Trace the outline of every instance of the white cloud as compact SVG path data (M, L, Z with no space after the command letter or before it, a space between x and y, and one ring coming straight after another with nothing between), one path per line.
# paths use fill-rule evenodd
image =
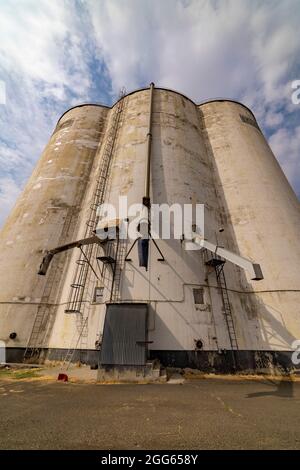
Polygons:
M0 225L12 205L17 194L17 189L22 187L47 141L60 114L73 104L90 100L90 89L92 82L89 61L91 59L92 41L89 37L89 18L83 7L71 0L21 0L7 0L0 3L0 78L5 83L6 93L6 104L0 106L0 168L1 184L5 184L2 200L0 208Z
M250 0L246 1L228 0L193 0L187 1L159 0L143 1L135 0L98 2L87 0L99 48L99 53L104 55L112 81L114 91L124 85L129 90L152 81L157 85L177 89L197 101L222 96L240 100L252 108L266 134L274 133L271 142L276 155L294 188L300 195L299 134L294 123L300 112L300 106L291 105L291 81L300 77L300 43L298 39L300 19L299 0ZM281 135L285 137L279 147L278 139Z
M44 96L61 99L65 98L65 87L78 92L80 79L84 79L80 91L85 90L89 84L89 72L86 60L89 52L84 49L85 35L78 28L77 11L73 1L48 0L9 0L1 3L0 28L1 33L0 54L0 62L5 70L21 76L27 79L44 84Z
M295 187L299 198L300 196L300 190L299 186L300 176L300 161L299 154L300 132L300 126L298 126L294 129L289 129L283 128L276 131L269 139L270 145L274 153L277 157L287 177L293 186Z
M169 0L159 1L121 0L97 2L93 0L87 0L100 52L105 57L113 84L116 89L124 85L130 90L141 84L141 80L146 84L155 79L157 85L177 88L197 100L224 95L235 98L248 94L255 96L263 94L264 101L270 102L282 98L282 87L287 74L299 54L298 28L300 13L298 0L274 1L251 0L240 2L233 0L192 0L188 2Z
M14 204L19 194L20 190L19 186L15 182L12 178L8 177L0 177L0 207L2 208L1 217L5 220L8 215L11 208Z
M300 78L300 44L298 38L300 15L299 0L176 0L8 0L0 2L0 77L6 84L7 105L0 105L0 175L9 179L18 187L22 186L45 144L60 113L79 102L100 100L110 92L113 99L123 85L129 91L154 81L156 85L177 89L197 101L220 96L241 100L253 109L264 130L272 134L271 144L291 182L298 191L300 177L297 165L299 138L296 121L300 108L291 104L291 81ZM16 194L14 187L5 182L7 195L10 190L13 196L5 198L6 212Z

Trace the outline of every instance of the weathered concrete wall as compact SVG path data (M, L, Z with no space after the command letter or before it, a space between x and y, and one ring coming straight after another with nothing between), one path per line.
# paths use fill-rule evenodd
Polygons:
M44 251L73 239L82 200L86 189L91 167L99 142L108 108L95 106L83 106L71 110L63 116L59 122L30 179L1 231L0 240L1 247L0 254L0 339L4 340L9 347L26 347L38 306L44 303L54 303L58 300L59 286L66 256L61 255L54 265L55 277L52 284L51 271L46 277L36 276ZM8 336L14 330L17 334L16 340L9 340Z
M220 307L211 312L211 297L206 278L206 269L200 251L186 252L179 240L157 240L166 260L164 263L157 261L159 254L151 243L149 268L148 272L138 267L137 246L131 253L132 262L125 263L121 284L120 301L139 302L150 301L149 340L153 349L193 350L197 339L202 339L204 348L208 350L229 347L229 340L223 313ZM212 238L220 223L216 195L214 189L210 163L207 158L205 146L201 134L201 124L196 106L188 99L174 92L155 89L154 93L151 177L151 199L153 203L206 204L206 235ZM128 204L141 203L144 193L147 127L149 111L149 90L144 90L130 95L124 98L124 108L122 112L112 159L106 201L118 207L118 195L127 195ZM82 314L88 316L88 337L85 344L88 349L93 349L97 340L101 334L105 315L105 302L109 301L111 288L112 272L111 267L105 267L100 283L90 270L82 305ZM81 324L77 314L67 316L64 312L67 302L78 256L77 250L72 255L61 296L52 335L48 346L52 348L67 348L76 342L76 329ZM114 108L112 108L102 146L98 150L95 162L98 168L91 172L91 182L96 178L113 116ZM205 304L200 306L194 303L193 288L204 287ZM98 305L93 302L94 289L97 284L105 287L103 303ZM85 222L89 218L87 213L81 220L77 237L82 236ZM220 306L221 302L220 294L215 290L215 303ZM93 268L100 274L99 265L93 258ZM90 194L88 207L92 200L93 189ZM127 250L131 246L131 242L127 241Z
M220 341L224 348L229 346L224 316L220 309L214 315L211 311L211 302L206 280L206 271L200 251L186 251L179 240L157 240L166 262L157 261L160 256L153 243L151 243L149 268L147 272L138 266L137 245L130 254L132 261L125 264L122 282L121 301L150 302L149 340L152 341L150 348L158 350L194 350L196 339L201 339L205 349L218 349L216 338L216 328L220 329ZM218 208L211 170L201 132L201 126L197 108L189 99L170 91L154 89L151 170L151 204L206 204L206 236L214 239L214 232L219 227ZM113 161L109 191L106 201L118 206L118 195L127 195L129 204L141 203L144 194L146 151L146 138L148 130L149 102L149 89L126 96L126 104ZM204 306L196 306L193 297L193 288L206 287ZM215 291L217 303L220 295ZM128 243L127 249L132 245Z
M236 102L224 101L207 103L197 107L192 101L176 92L154 88L151 171L151 202L159 204L205 204L205 237L261 264L265 279L259 282L251 281L246 272L226 262L225 272L238 346L242 364L269 362L269 357L248 356L248 351L288 351L294 338L300 338L299 309L299 204L249 110ZM17 340L8 342L8 346L26 346L38 305L50 303L50 315L43 347L54 350L65 350L76 345L83 322L87 318L85 332L78 344L79 349L95 350L95 342L101 339L106 307L105 303L110 300L112 273L111 267L104 268L95 256L103 253L101 248L94 246L91 261L97 276L89 269L80 314L65 314L80 253L78 249L56 258L46 280L36 275L43 251L64 242L87 236L87 225L94 200L98 177L114 120L116 105L111 108L87 106L72 109L63 116L22 196L3 229L1 243L7 248L1 251L0 283L8 285L1 295L0 338L6 340L12 329L18 333ZM119 300L123 302L149 302L149 349L168 363L191 363L197 366L230 363L232 357L218 355L218 351L231 349L223 305L215 274L207 269L203 252L185 250L180 240L161 240L157 240L166 262L158 262L159 254L152 242L148 272L138 266L137 246L130 254L131 262L125 263L122 273ZM118 206L119 195L127 195L129 204L141 203L144 192L150 90L142 90L125 96L114 145L105 201ZM202 287L204 294L204 304L194 303L193 289ZM99 304L94 301L95 286L104 286L104 298ZM195 340L202 340L203 352L195 351ZM126 241L128 250L132 242Z
M56 309L55 320L52 330L45 347L52 349L65 349L72 348L76 346L80 349L95 349L95 343L99 338L100 333L102 332L105 309L105 305L94 304L94 290L96 286L102 285L101 272L96 257L99 250L95 245L91 258L91 264L98 274L99 279L94 275L93 271L89 269L85 285L84 294L80 308L82 314L66 314L64 310L68 308L70 297L73 293L72 284L78 268L78 261L80 257L80 249L71 250L68 254L69 259L68 268L64 275L64 279L59 298L59 302ZM91 217L91 209L94 205L98 178L102 164L103 155L111 126L112 112L110 108L105 111L105 126L101 128L101 133L100 138L87 184L86 192L83 199L80 212L78 216L77 228L72 235L73 240L83 238L89 236L90 229L87 224ZM83 327L86 317L87 319L85 326ZM84 330L84 334L80 333Z
M299 271L300 253L299 235L300 227L300 204L256 122L252 113L240 104L228 101L215 101L200 106L199 111L204 123L208 152L213 162L215 183L224 219L224 236L228 239L232 249L261 264L264 276L263 282L251 281L245 272L227 267L229 288L241 292L229 293L235 315L241 349L289 350L294 339L300 338L300 318L299 314L300 294L300 275Z

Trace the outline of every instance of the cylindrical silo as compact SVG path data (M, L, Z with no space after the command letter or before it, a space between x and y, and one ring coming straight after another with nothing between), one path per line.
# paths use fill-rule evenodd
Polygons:
M300 301L300 276L299 272L300 252L299 236L300 226L300 207L299 202L270 148L251 111L241 104L231 101L219 100L205 103L199 106L209 156L214 166L214 180L224 219L224 234L230 241L232 249L261 264L265 280L259 282L251 281L245 273L229 273L228 285L232 290L230 296L238 324L241 350L268 351L268 358L283 365L290 360L290 354L283 351L290 351L293 341L300 337L299 305Z
M73 238L82 199L87 187L91 167L103 130L107 108L95 105L86 105L72 109L61 117L30 179L1 231L0 270L1 299L0 304L0 337L7 345L7 360L13 361L23 354L31 333L38 308L50 308L58 297L65 256L61 256L47 277L37 276L37 271L44 251L48 250ZM16 333L16 338L9 338L12 332Z
M111 265L102 265L95 255L91 263L100 280L91 269L85 288L81 308L87 318L88 336L85 346L91 354L96 342L102 337L104 320L108 303L115 302L127 304L146 303L149 307L148 329L149 355L169 365L198 363L207 364L210 351L214 356L220 347L230 347L224 316L220 311L213 312L211 308L211 295L207 280L207 271L201 251L186 251L182 239L156 239L157 246L150 241L150 258L148 271L139 267L137 245L133 246L133 239L122 242L124 250L117 295L111 296L113 272ZM207 156L197 107L192 101L177 92L155 88L153 96L152 123L152 138L150 188L151 204L179 205L182 209L186 205L206 204L205 236L213 240L220 223L219 212L210 163ZM120 196L127 196L127 207L143 202L145 183L148 127L150 107L150 89L131 93L122 99L123 103L111 157L110 172L108 180L105 202L113 205L118 212ZM74 253L71 259L60 301L57 318L49 344L53 357L58 358L71 345L80 314L68 315L64 313L73 278L71 273L76 267L78 254ZM96 155L100 164L104 157L106 142L113 124L116 105L112 106L103 144ZM94 291L98 286L103 286L103 299L95 303ZM132 248L129 261L124 260L125 255ZM92 173L95 180L102 165ZM220 296L216 292L216 303L220 302ZM98 259L104 254L100 248ZM164 258L162 262L158 247ZM198 302L197 295L203 297ZM128 219L133 219L129 212Z
M40 311L45 312L43 344L49 359L70 359L96 364L108 353L103 342L108 315L120 315L115 330L109 327L109 342L117 338L115 356L133 340L134 346L143 344L149 360L159 359L164 366L195 367L205 370L223 371L232 369L265 370L273 366L292 368L290 353L292 341L300 337L299 306L299 203L269 147L250 110L237 102L223 100L208 102L198 106L188 98L175 91L155 87L136 91L120 98L111 108L89 105L73 108L63 115L37 167L2 232L0 282L6 287L1 292L1 338L16 352L27 345ZM84 238L92 233L96 220L104 223L97 211L103 201L117 210L109 223L130 223L135 216L131 211L133 204L143 204L150 142L150 189L151 211L155 205L163 220L170 218L171 237L150 240L148 270L139 265L138 243L129 238L112 240L103 247L96 245L55 257L45 279L37 276L36 272L45 251L63 243ZM262 265L264 280L252 281L246 271L206 250L186 250L183 223L181 236L174 238L174 217L179 206L184 220L186 207L204 206L204 239ZM119 213L120 196L126 199L127 212ZM144 333L138 337L139 319L146 321ZM195 212L187 217L192 230L196 223ZM128 326L131 312L140 316ZM9 339L9 333L17 332L17 338ZM220 271L212 262L222 262ZM135 356L128 351L121 358Z

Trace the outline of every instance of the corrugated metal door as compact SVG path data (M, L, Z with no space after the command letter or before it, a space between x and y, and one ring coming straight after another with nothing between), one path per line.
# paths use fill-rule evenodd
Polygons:
M146 361L146 344L147 316L147 304L111 304L107 306L104 327L101 352L101 365L145 365Z

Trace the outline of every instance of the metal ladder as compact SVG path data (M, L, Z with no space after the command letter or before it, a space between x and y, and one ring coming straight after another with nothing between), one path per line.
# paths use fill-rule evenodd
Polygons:
M97 179L97 185L95 190L93 203L91 204L89 217L86 223L86 228L84 237L90 236L97 227L98 219L99 217L97 213L98 208L104 201L104 199L110 167L111 159L116 138L121 113L123 109L124 103L124 99L119 99L113 114L111 125L102 156L100 170ZM78 266L72 283L68 303L68 307L65 311L65 313L81 313L81 310L87 277L94 248L93 244L81 249L81 257L76 262Z
M85 301L84 297L89 270L91 267L97 277L98 276L92 267L91 262L95 257L95 245L89 245L81 248L81 257L76 261L77 266L71 287L68 302L68 306L65 310L65 313L76 313L76 327L78 335L74 347L70 347L67 353L63 363L68 363L68 367L80 340L84 337L87 342L88 334L88 317L83 315L82 306ZM86 222L86 227L84 237L90 236L96 228L98 223L99 218L98 209L104 201L113 153L122 112L124 105L124 100L122 99L125 95L126 91L122 89L119 95L119 100L115 106L112 117L108 135L105 144L101 160L101 164L97 178L97 183L92 203L90 207L89 219Z
M222 297L223 303L226 322L229 335L230 343L232 350L237 350L238 346L235 328L233 320L232 313L228 293L225 275L224 271L224 267L225 261L222 263L215 267L217 281Z
M232 362L234 370L238 369L237 368L237 363L236 352L234 352L238 350L238 344L232 313L229 299L228 292L224 270L224 267L226 260L215 254L212 258L210 254L209 256L207 249L204 252L204 260L206 265L210 267L215 271L217 283L219 290L221 294L226 324L230 343L231 349Z
M106 245L101 249L105 251L101 253L97 257L97 261L100 261L102 265L101 274L101 278L104 284L110 284L109 302L117 302L120 300L121 292L121 282L123 269L125 264L125 260L127 249L127 239L119 239L119 235L117 232L117 238L113 240L109 240Z
M78 347L78 345L83 333L83 331L86 328L88 320L88 317L86 317L81 326L82 330L82 331L80 331L78 335L74 334L71 344L63 360L61 367L61 369L65 368L67 371L72 361L74 354Z
M32 329L23 358L24 362L25 361L35 358L38 360L39 358L43 343L42 332L46 333L45 329L47 325L50 307L47 303L51 292L54 280L56 276L57 267L53 265L49 276L41 299L41 303L38 307Z
M44 342L47 332L47 328L49 321L51 307L49 303L51 293L56 281L58 281L59 265L59 258L53 261L42 295L41 303L38 307L29 339L25 351L23 358L24 362L28 360L38 359L43 348ZM60 240L64 240L67 236L69 232L73 216L73 211L69 211L65 220Z
M116 302L120 300L121 294L121 284L122 274L125 262L125 258L127 250L127 240L121 239L120 240L119 235L115 243L116 243L116 249L115 262L113 268L113 273L111 291L110 302Z

